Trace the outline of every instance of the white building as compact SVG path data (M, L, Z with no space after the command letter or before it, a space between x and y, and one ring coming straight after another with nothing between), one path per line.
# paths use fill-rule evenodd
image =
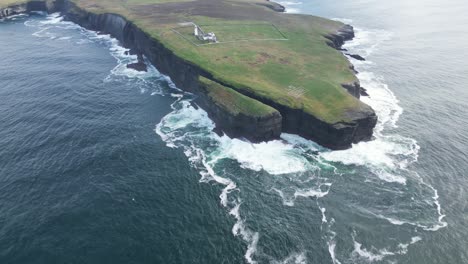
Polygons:
M211 42L217 42L217 40L216 36L213 32L205 33L199 26L194 23L193 22L194 28L194 34L199 40Z

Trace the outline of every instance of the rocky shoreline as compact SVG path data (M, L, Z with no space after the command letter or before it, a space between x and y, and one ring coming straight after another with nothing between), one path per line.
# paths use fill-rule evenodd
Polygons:
M200 98L201 105L216 122L217 128L232 136L246 138L254 142L268 141L279 137L280 132L293 133L315 141L323 146L333 149L345 149L350 147L352 143L372 139L373 126L377 123L377 118L373 110L368 106L348 113L350 122L327 123L300 109L293 109L270 100L244 91L235 91L276 109L280 113L258 118L250 117L223 112L223 108L212 106L207 95L199 84L199 76L204 77L218 83L223 86L235 90L233 86L217 80L208 72L196 65L177 56L169 49L122 16L108 13L96 14L83 10L70 1L64 0L47 1L31 1L25 4L17 5L6 8L0 10L0 18L12 15L34 11L61 12L67 20L74 22L85 28L109 34L119 40L122 45L133 50L138 54L142 54L162 73L169 76L174 83L181 89L197 94ZM345 41L351 40L354 36L353 28L346 24L337 33L325 36L329 40L327 44L337 49L341 48ZM352 95L358 98L362 90L358 83L342 84ZM143 69L141 64L137 63L128 67ZM274 4L268 0L267 4ZM282 12L279 6L277 11Z

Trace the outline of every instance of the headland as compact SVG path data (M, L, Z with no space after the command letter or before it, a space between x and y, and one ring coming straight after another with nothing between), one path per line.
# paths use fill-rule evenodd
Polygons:
M89 29L112 35L133 52L148 59L162 73L168 75L179 88L199 95L196 103L207 111L219 130L233 137L243 137L255 142L277 139L282 132L297 134L332 149L344 149L360 141L371 139L377 119L373 109L359 100L361 88L349 62L339 50L344 42L354 37L353 27L338 22L313 16L283 13L284 7L273 2L261 0L171 0L48 0L42 1L0 0L0 18L33 11L60 12L69 20ZM206 42L196 38L193 33L194 24L204 31L216 33L216 42Z

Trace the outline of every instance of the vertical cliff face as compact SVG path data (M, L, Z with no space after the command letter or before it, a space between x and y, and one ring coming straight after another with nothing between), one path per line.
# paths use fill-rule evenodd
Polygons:
M211 119L215 122L217 127L231 137L244 137L253 142L258 142L268 140L278 139L282 131L282 117L278 110L246 96L242 95L230 88L224 86L218 83L200 76L197 102L201 107L207 111ZM247 105L247 107L238 107L242 105Z
M123 29L123 35L121 41L126 47L131 48L145 55L154 66L162 73L171 77L171 80L180 88L192 92L196 92L198 87L198 76L207 76L209 75L197 66L180 58L158 41L152 38L132 23L127 23Z
M308 139L315 141L321 145L331 149L345 149L351 147L351 144L372 139L373 129L377 122L377 116L372 108L362 103L361 109L356 109L347 113L349 121L330 124L315 117L315 116L300 109L293 109L269 100L251 94L248 96L258 100L276 109L281 113L282 119L282 131L288 133L296 134Z
M199 81L200 76L210 79L229 89L235 88L216 80L213 76L196 65L177 56L161 43L121 16L114 14L94 14L79 8L72 2L65 0L56 0L54 1L32 1L23 5L19 5L0 10L0 18L19 13L29 12L34 10L52 12L61 11L67 19L89 29L109 34L116 38L126 47L145 55L150 61L162 73L169 76L174 83L180 88L200 95L199 103L208 113L221 129L231 136L244 137L256 142L270 140L278 137L281 132L293 133L315 141L324 146L334 149L344 149L350 147L352 143L371 139L373 129L377 121L374 111L368 106L363 104L359 109L354 109L348 113L348 122L328 123L301 109L294 109L254 94L239 90L235 91L275 109L272 113L254 117L243 113L233 115L207 95ZM326 36L329 40L328 44L333 47L339 49L345 41L354 38L354 32L352 26L345 26L335 34ZM342 85L353 95L359 97L360 85L355 83Z
M328 40L327 44L332 47L339 50L343 45L346 41L352 40L355 36L353 27L349 25L345 25L338 30L338 31L333 34L332 34L325 36Z
M351 95L359 99L361 95L362 91L363 88L361 87L359 82L357 80L356 82L344 84L342 84L342 87L348 91Z

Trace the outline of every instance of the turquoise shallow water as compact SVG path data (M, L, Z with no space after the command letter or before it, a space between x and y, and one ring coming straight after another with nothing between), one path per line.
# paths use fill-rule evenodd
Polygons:
M300 3L286 2L288 10L315 14L343 20L356 26L357 38L345 47L368 58L367 62L353 61L359 72L358 78L371 95L363 101L373 106L379 116L375 140L357 145L347 151L330 151L294 135L282 134L282 140L258 144L218 136L211 131L214 125L202 110L191 105L193 96L180 91L154 68L144 75L125 68L125 63L136 60L108 36L98 35L61 20L60 15L17 17L0 23L1 87L0 146L0 263L461 263L467 263L466 193L466 167L467 139L465 135L466 93L467 54L463 50L463 40L468 39L464 28L466 4L453 0L451 5L437 3L415 4L393 2L384 4L373 1L346 1L340 4L318 1Z

